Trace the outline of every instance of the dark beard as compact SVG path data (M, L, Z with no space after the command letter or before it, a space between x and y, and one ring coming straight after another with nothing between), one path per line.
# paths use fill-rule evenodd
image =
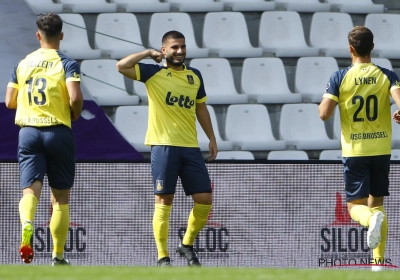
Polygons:
M175 66L182 66L184 62L184 60L181 61L183 62L175 62L169 58L167 56L166 58L166 62L167 60L168 64Z

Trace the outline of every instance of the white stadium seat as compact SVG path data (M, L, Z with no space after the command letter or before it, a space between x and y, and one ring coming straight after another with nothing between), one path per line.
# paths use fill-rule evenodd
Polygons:
M327 3L330 3L333 9L338 8L340 12L346 13L359 14L379 13L383 13L384 11L384 5L382 4L374 4L372 0L350 0L352 1L346 0L326 0Z
M279 129L280 133L280 139L286 140L288 146L293 146L298 150L313 150L336 149L340 149L340 140L336 139L330 139L327 134L324 122L319 118L318 105L313 103L307 104L304 103L300 104L283 104L281 113Z
M393 70L392 64L390 60L386 58L380 58L372 57L371 60L372 63L378 66L391 70Z
M95 48L102 50L102 53L107 55L113 59L120 59L133 53L140 52L146 49L143 45L141 37L140 30L136 16L131 13L104 13L98 15L96 23L95 44Z
M240 147L241 150L257 151L270 150L282 150L286 149L286 142L281 140L276 140L272 132L271 123L267 108L263 105L259 104L239 104L235 105L229 105L227 111L225 127L225 134L227 139L233 142L234 147Z
M197 58L190 61L190 66L195 68L199 70L203 78L206 93L208 97L207 104L227 104L244 103L248 103L248 96L244 94L239 94L236 89L233 78L232 68L228 60L224 58Z
M117 4L117 8L125 10L125 12L134 13L144 13L165 12L169 12L170 10L170 3L162 3L158 0L113 0L113 2Z
M350 15L346 13L317 12L312 15L310 30L310 45L314 47L319 48L321 53L328 57L350 58L348 38L348 34L354 26Z
M266 2L265 0L216 0L223 3L224 5L225 10L229 10L242 12L253 11L261 11L261 12L269 10L275 10L276 6L276 2L270 1Z
M392 149L391 154L391 160L400 160L400 149Z
M341 128L340 113L339 108L340 107L336 106L334 113L333 119L334 117L333 124L333 138L336 139L341 140Z
M101 50L95 50L90 47L85 23L81 14L59 14L63 22L63 29L64 37L61 41L59 50L66 55L72 58L77 60L90 59L96 59L101 57Z
M72 11L72 13L98 13L117 12L117 4L115 3L110 3L105 0L83 0L85 1L79 0L57 0L62 4L64 4L64 8Z
M253 47L250 42L248 30L244 15L240 12L210 12L205 15L203 30L203 46L209 49L211 53L216 54L220 57L258 57L262 56L263 50L260 48Z
M319 49L310 47L306 44L302 21L298 12L290 11L268 11L262 13L260 22L259 33L259 46L263 48L264 52L271 53L278 57L291 57L314 56L319 56Z
M179 31L185 36L185 40L187 52L187 58L197 58L208 57L210 51L206 48L199 48L196 42L195 37L192 21L188 13L153 13L150 18L149 35L148 37L149 41L149 46L156 49L160 49L162 36L167 32L173 30Z
M278 9L283 8L289 11L306 12L321 12L330 11L331 7L332 6L328 3L322 3L318 0L274 0L275 3L276 1L276 6Z
M400 149L400 124L397 124L392 118L392 148L395 149ZM394 112L399 109L396 104L392 104L391 107L391 114L392 116Z
M99 106L109 106L132 105L138 105L140 101L139 95L130 95L126 90L124 76L119 73L116 68L117 60L109 59L100 59L98 60L82 60L81 67L82 76L81 74L82 83L88 90L90 94Z
M324 150L320 152L319 160L337 160L341 161L342 159L342 150Z
M303 97L303 102L307 102L320 103L327 84L332 74L339 69L336 59L332 57L302 57L297 60L295 79L295 91L301 93Z
M64 5L59 3L55 3L51 0L25 0L30 7L37 13L47 13L51 12L56 13L62 13L63 11Z
M304 151L298 150L284 150L280 151L273 151L269 152L268 157L267 155L267 160L309 160L308 154Z
M127 141L139 152L151 152L151 147L144 144L146 134L148 125L148 106L140 105L142 106L120 106L116 109L115 118L114 124L116 128Z
M280 58L270 57L264 57L262 58L246 58L243 62L241 80L241 92L249 96L249 101L254 100L258 103L268 104L301 103L302 101L302 95L299 93L292 93L289 89L284 64Z
M249 151L219 151L217 155L216 160L253 160L255 159L253 154Z
M165 2L170 3L171 7L171 11L188 12L216 12L223 11L224 9L223 3L216 2L213 0L165 0Z
M400 38L398 34L398 28L400 25L400 14L391 14L386 13L382 14L368 14L365 19L365 26L371 30L374 35L374 48L372 52L373 55L377 55L381 58L396 59L400 59L400 50L398 47L400 44Z

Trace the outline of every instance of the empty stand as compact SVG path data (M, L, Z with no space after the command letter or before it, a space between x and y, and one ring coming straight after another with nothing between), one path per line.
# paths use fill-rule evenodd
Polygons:
M341 140L341 128L340 113L339 108L340 107L336 106L334 113L333 119L334 117L333 124L333 138Z
M146 134L148 125L148 106L142 106L121 106L116 109L114 125L124 138L139 152L151 152L151 147L144 144Z
M328 3L322 3L318 0L274 0L276 3L277 8L283 8L289 11L306 12L325 12L330 11L331 7L332 6Z
M59 3L55 3L51 0L25 0L32 9L37 13L47 13L51 12L56 13L62 13L63 11L64 5Z
M392 148L396 149L400 149L400 124L397 124L392 118ZM391 107L391 114L392 116L394 112L399 109L396 104L392 104Z
M240 12L253 11L260 11L275 10L276 6L276 3L272 1L267 2L264 0L218 0L218 1L223 3L224 5L225 10L240 11Z
M340 12L356 14L382 13L384 12L384 5L382 4L374 4L372 0L350 0L352 1L346 0L326 0L326 2L331 4L333 9L337 8Z
M302 57L297 60L295 79L295 90L303 95L303 101L308 102L313 102L317 103L321 102L323 94L325 90L326 86L329 81L330 77L333 73L339 69L336 59L332 57Z
M340 150L322 150L319 157L320 160L337 160L341 161L342 159L342 151Z
M395 59L400 59L400 51L398 47L400 44L400 38L397 31L400 24L400 14L391 14L386 13L382 14L368 14L365 19L365 26L369 28L373 32L374 36L374 49L372 52L373 55L377 55L382 58Z
M392 64L390 60L386 58L380 58L372 57L371 60L372 63L378 66L391 70L393 70Z
M310 47L306 44L303 26L299 13L292 11L269 11L267 12L263 12L261 16L259 32L259 46L263 48L264 52L271 53L279 57L291 57L314 56L319 56L319 49Z
M62 4L64 4L64 8L73 12L71 13L98 13L117 12L117 4L115 3L110 3L105 0L83 0L85 1L79 0L57 0Z
M255 159L253 154L249 151L219 151L217 155L216 160L253 160Z
M392 149L391 154L391 160L400 160L400 149Z
M143 51L145 48L142 43L139 25L136 16L131 13L104 13L98 15L96 23L95 44L95 48L102 50L102 53L113 59L120 59L130 54Z
M267 157L268 160L309 160L308 154L304 151L296 150L284 150L280 151L270 151Z
M203 46L209 49L211 53L216 54L220 57L257 57L262 56L263 51L262 48L256 48L251 45L246 21L244 15L240 12L211 12L206 14L203 27Z
M282 150L286 149L286 142L281 140L276 140L272 132L271 123L267 108L263 105L259 104L239 104L228 106L225 127L225 133L227 140L232 141L235 147L240 147L241 150L255 151L274 150Z
M144 13L165 12L169 12L170 10L170 3L162 3L158 0L114 0L112 1L116 3L119 10L122 9L126 12L139 13Z
M230 141L224 141L221 137L219 131L216 115L214 110L212 106L208 105L207 104L207 108L209 112L217 144L218 150L222 151L224 150L228 150L228 151L233 149L233 143ZM209 145L210 141L201 126L197 119L196 120L196 125L198 141L201 151L209 151Z
M207 104L227 104L244 103L248 103L248 96L244 94L239 94L236 89L234 83L232 70L231 66L229 62L226 58L195 58L190 61L190 66L200 70L203 80L206 92L208 99Z
M187 58L197 58L208 57L210 51L206 48L199 48L195 40L194 28L189 14L185 13L153 13L150 20L149 33L149 46L156 49L160 49L161 45L162 45L161 40L164 34L169 31L174 30L181 32L185 37L187 53Z
M101 50L93 50L89 44L88 37L84 20L81 14L59 14L63 22L63 29L64 37L61 41L59 50L66 55L74 59L80 60L87 59L95 59L101 57Z
M264 57L262 58L246 58L243 62L241 80L241 92L249 96L250 101L254 100L258 103L273 104L294 103L302 103L302 95L299 93L292 93L289 89L284 64L280 58L268 57Z
M349 31L354 27L351 16L346 13L333 13L315 12L312 17L310 31L310 45L317 48L326 56L333 57L350 58L348 38Z
M335 139L335 140L330 139L327 135L324 122L319 118L318 105L313 103L307 104L301 103L303 104L283 104L281 112L279 130L281 139L286 140L288 146L293 146L298 150L315 150L336 149L340 149L340 140Z
M99 60L83 60L81 64L82 82L98 105L103 106L137 105L139 104L140 100L139 96L128 94L125 87L124 76L119 73L116 69L117 60L109 59L101 59Z
M223 3L217 2L213 0L165 0L165 2L170 3L171 7L171 11L188 12L214 12L223 11L224 7Z

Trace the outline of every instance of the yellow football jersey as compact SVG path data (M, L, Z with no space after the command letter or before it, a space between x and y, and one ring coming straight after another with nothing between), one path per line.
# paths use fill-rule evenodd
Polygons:
M392 123L390 105L390 94L393 89L400 88L400 82L398 77L393 71L377 66L372 63L357 63L344 69L338 71L333 74L330 79L325 92L323 96L337 101L339 107L342 131L341 136L342 153L343 157L364 156L370 156L391 154L392 128Z
M201 103L207 100L203 82L200 72L196 69L185 66L183 71L176 71L167 67L158 65L138 63L135 67L137 75L137 80L145 83L147 91L149 103L149 113L148 128L145 140L145 145L164 145L186 147L199 147L197 138L196 123L196 103Z
M20 126L32 126L39 127L59 125L65 125L71 128L71 119L69 101L69 95L67 90L66 83L70 81L80 81L80 71L79 64L74 60L64 55L58 50L41 48L25 57L15 68L8 86L18 89L17 104L15 123Z

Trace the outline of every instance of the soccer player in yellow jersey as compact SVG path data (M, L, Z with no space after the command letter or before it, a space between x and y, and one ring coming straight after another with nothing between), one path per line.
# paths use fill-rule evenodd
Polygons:
M320 118L325 121L333 115L335 107L338 103L339 108L342 132L341 137L342 152L344 169L343 170L348 210L352 219L358 222L364 227L368 227L367 238L368 245L373 251L373 264L383 264L388 226L386 213L384 207L384 196L388 196L392 133L390 99L390 94L400 108L400 82L398 77L394 72L371 63L371 52L374 46L372 33L367 27L357 26L348 33L349 49L352 60L352 65L346 68L333 73L328 83L319 108ZM399 110L392 115L396 122L400 122ZM381 270L382 266L372 266L373 271Z
M22 226L20 252L20 256L25 263L29 263L33 260L34 252L32 246L34 231L33 224L42 189L43 180L46 173L51 190L52 215L50 222L50 229L53 242L52 265L68 265L69 263L64 257L64 248L68 233L70 219L69 208L69 194L74 182L75 170L75 145L74 138L71 128L71 121L79 118L83 104L83 99L80 87L80 71L78 63L59 52L60 41L63 37L62 28L62 20L58 15L50 13L39 17L36 23L38 28L36 35L40 43L40 48L27 56L17 65L7 86L5 102L6 106L11 109L16 109L15 123L20 126L18 148L18 158L22 191L22 197L19 204L20 219Z
M176 31L170 31L163 36L161 51L149 50L129 55L118 62L116 66L119 72L128 77L145 83L147 90L149 106L149 118L145 144L152 146L151 153L151 164L155 197L155 209L153 219L153 230L158 252L158 266L170 266L170 258L167 245L169 229L169 219L178 177L180 177L186 195L192 196L194 206L189 216L187 229L182 241L176 249L177 253L186 258L189 266L201 266L193 246L193 244L198 233L205 225L212 206L212 192L210 180L198 143L196 128L196 117L209 139L210 160L215 159L218 151L215 137L209 114L205 103L207 99L201 74L198 70L185 65L186 47L184 35ZM166 66L139 63L142 59L150 57L159 64L165 56Z

